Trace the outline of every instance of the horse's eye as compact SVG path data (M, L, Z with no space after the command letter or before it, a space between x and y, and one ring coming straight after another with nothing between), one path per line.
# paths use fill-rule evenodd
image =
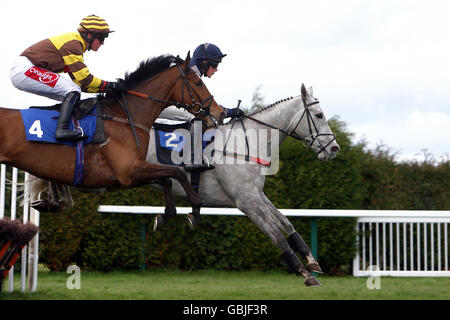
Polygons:
M202 87L203 83L200 79L199 81L195 82L195 85L198 87Z
M323 117L323 113L318 113L317 115L316 113L316 117L320 119L324 118Z

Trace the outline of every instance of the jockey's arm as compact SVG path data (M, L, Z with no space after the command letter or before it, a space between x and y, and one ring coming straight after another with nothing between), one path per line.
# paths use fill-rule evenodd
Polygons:
M235 118L239 118L243 116L244 114L244 113L239 107L233 108L228 108L221 106L223 108L227 115L227 117Z
M64 71L68 73L72 80L80 86L83 92L92 93L103 92L106 88L108 82L98 78L91 74L88 68L85 64L82 55L77 52L73 52L73 54L69 54L63 57L66 66Z

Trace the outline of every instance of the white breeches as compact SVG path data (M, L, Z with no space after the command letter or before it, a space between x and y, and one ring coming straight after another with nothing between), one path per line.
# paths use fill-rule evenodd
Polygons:
M172 123L171 121L178 121L187 122L193 119L195 115L193 115L184 109L175 107L176 106L169 106L163 110L159 116L156 120L156 122L163 123Z
M11 82L17 89L49 98L55 100L62 101L67 94L74 91L81 93L81 88L76 83L69 79L58 74L33 65L25 56L19 56L16 60L10 72Z

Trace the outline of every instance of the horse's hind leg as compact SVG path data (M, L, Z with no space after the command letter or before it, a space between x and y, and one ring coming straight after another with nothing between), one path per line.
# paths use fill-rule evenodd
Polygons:
M162 228L170 219L176 215L176 209L173 196L172 189L172 183L171 179L167 178L165 179L161 179L155 182L161 186L162 186L166 205L165 209L165 213L161 216L161 215L156 216L154 222L154 231Z
M36 200L31 203L30 206L40 212L52 212L57 213L60 208L59 202L58 199L58 195L56 187L56 183L48 181L46 181L47 189L47 200Z
M302 257L308 261L306 267L310 272L323 273L318 263L314 257L309 247L294 227L290 222L288 218L281 213L263 193L262 197L265 203L269 206L270 210L270 214L273 215L275 223L279 226L279 228L285 232L288 236L287 240L290 246L294 251L299 253Z
M60 207L60 211L64 211L69 209L73 207L74 206L74 202L72 197L68 186L64 184L58 184L60 183L56 184L58 192L60 196L60 199L58 200Z
M321 269L319 264L314 257L310 249L298 232L293 232L287 239L290 246L293 250L299 253L302 257L308 261L306 267L309 271L318 273L322 274L323 272Z
M283 252L280 256L291 272L293 272L297 275L302 275L305 279L305 284L308 286L319 286L320 282L306 269L295 253L290 247L284 236L277 227L274 217L270 212L271 208L266 205L261 199L246 199L242 201L236 201L237 207L245 213L256 225L261 231L267 235L278 248Z
M48 191L48 199L51 213L52 212L57 212L60 208L60 206L58 198L57 184L53 182L48 181L47 183L48 185L47 189Z

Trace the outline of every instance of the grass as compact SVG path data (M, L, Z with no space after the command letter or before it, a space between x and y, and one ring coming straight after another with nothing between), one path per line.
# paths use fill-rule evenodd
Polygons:
M60 272L40 272L38 279L38 288L36 293L20 293L19 273L15 275L15 292L11 293L4 292L0 294L0 300L153 300L301 300L305 299L312 300L450 300L450 278L399 278L385 277L381 278L381 289L368 290L366 283L368 278L358 278L350 276L318 276L323 286L317 287L305 287L302 278L280 271L263 272L259 271L233 271L205 270L188 272L176 270L162 270L148 271L117 271L108 273L98 272L81 272L81 289L68 290L66 283L71 274ZM3 287L7 287L6 279Z

